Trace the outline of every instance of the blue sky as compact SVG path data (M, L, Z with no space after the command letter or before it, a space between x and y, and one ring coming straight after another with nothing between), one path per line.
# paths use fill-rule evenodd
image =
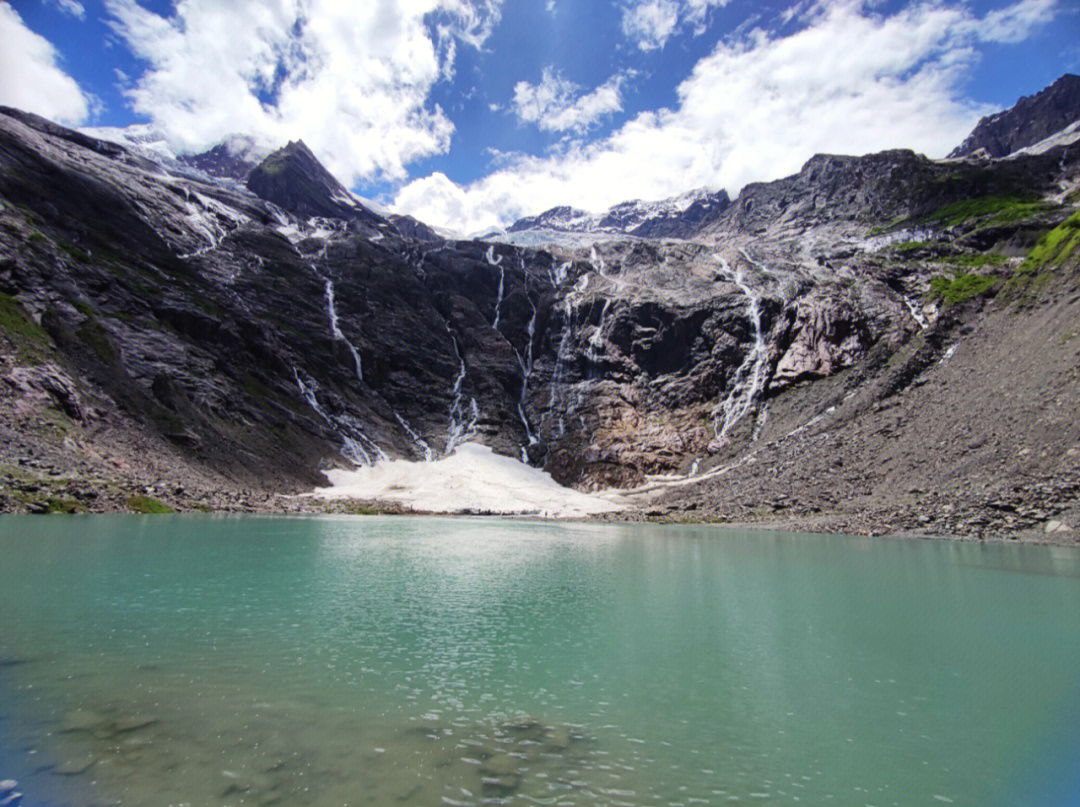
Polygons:
M737 192L744 183L790 174L816 151L861 152L904 145L940 157L961 139L981 115L1009 105L1067 72L1080 72L1080 9L1073 0L941 0L917 3L834 0L765 1L726 0L306 0L0 0L0 102L31 109L69 124L112 127L149 122L179 150L205 149L231 133L251 134L269 147L300 136L344 182L360 193L439 225L470 231L563 203L596 210L629 198L660 198L703 186Z

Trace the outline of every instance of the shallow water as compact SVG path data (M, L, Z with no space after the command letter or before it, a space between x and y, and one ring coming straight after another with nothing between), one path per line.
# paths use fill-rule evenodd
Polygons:
M795 804L816 805L1066 805L1080 802L1080 553L1076 550L725 531L708 528L561 524L410 518L22 517L0 516L0 778L18 778L26 805L419 805L487 803L585 805Z

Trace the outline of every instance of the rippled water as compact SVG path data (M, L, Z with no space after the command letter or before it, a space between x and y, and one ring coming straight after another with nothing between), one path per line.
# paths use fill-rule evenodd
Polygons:
M788 804L821 805L1066 805L1080 800L1080 553L1074 550L723 531L709 528L554 524L411 518L15 517L0 517L0 779L16 778L31 805L424 805L488 803L582 805Z

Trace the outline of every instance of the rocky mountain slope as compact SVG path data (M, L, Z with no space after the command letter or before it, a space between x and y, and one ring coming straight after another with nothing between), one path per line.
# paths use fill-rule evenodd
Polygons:
M932 161L906 150L856 157L818 155L793 177L746 187L734 202L702 195L664 219L629 206L601 232L536 248L445 238L416 220L381 214L356 201L299 142L268 155L239 185L5 108L0 114L0 505L4 509L138 509L158 500L178 508L288 509L315 505L284 496L321 484L326 469L391 461L438 459L471 440L527 462L581 490L620 489L630 517L717 518L868 531L888 529L985 535L1045 532L1050 522L1077 524L1075 475L1080 403L1074 328L1080 241L1080 143L1000 160ZM653 222L655 235L625 234Z
M948 155L950 159L981 155L992 158L1004 157L1045 139L1080 120L1080 75L1066 74L1039 93L1021 98L1014 107L982 119L968 138Z
M566 206L557 207L535 216L522 218L506 229L509 234L530 233L551 236L561 233L623 235L629 235L645 238L690 238L705 220L716 216L729 206L730 200L725 190L712 193L702 188L670 199L653 202L637 200L618 204L602 214L593 214Z

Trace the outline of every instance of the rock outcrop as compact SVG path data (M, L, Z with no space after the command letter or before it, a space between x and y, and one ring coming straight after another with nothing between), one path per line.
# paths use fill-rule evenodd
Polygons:
M726 191L710 192L703 188L677 197L655 202L637 200L618 204L601 214L593 214L567 206L556 207L537 215L520 219L506 229L508 233L559 233L625 235L647 238L687 238L693 235L707 219L716 217L729 206L730 200Z
M320 217L333 218L361 218L376 222L379 218L358 203L346 189L321 165L307 146L301 141L295 141L270 155L247 174L246 186L258 197L302 218Z
M947 156L951 159L983 155L990 158L1001 158L1039 142L1080 120L1080 75L1065 74L1047 88L1031 96L1022 97L1012 108L983 118L965 141Z

